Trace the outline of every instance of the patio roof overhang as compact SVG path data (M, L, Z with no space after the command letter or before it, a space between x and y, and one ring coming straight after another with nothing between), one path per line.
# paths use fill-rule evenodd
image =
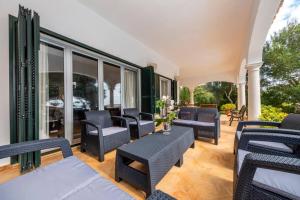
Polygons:
M195 1L175 0L166 0L162 1L156 0L150 1L128 0L119 1L91 0L78 0L83 4L107 20L128 33L141 42L169 60L179 69L177 73L180 84L193 87L199 84L211 81L225 81L237 83L245 81L246 68L247 64L260 63L262 59L262 50L268 30L272 23L273 19L277 12L282 0L255 0L251 1L237 0L214 1L208 0ZM164 68L160 66L160 71Z

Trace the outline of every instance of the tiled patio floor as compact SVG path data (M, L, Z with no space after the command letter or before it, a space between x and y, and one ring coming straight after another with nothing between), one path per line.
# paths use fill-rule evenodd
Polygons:
M236 126L235 122L232 127L228 126L228 120L222 115L221 130L221 138L218 146L214 145L212 141L196 141L195 145L195 149L189 149L184 155L184 162L182 167L178 168L174 166L156 187L157 188L179 199L193 200L197 199L210 200L221 200L232 199L232 190L233 168L234 157L232 153L234 137L234 133ZM144 199L144 193L135 189L124 182L115 183L114 178L115 151L105 154L105 160L102 164L98 162L97 158L81 153L78 147L74 147L73 151L75 155L89 165L103 176L109 179L114 183L137 199ZM0 168L0 184L19 175L18 168L9 166L9 167ZM43 157L42 164L46 165L62 158L60 153L54 153Z

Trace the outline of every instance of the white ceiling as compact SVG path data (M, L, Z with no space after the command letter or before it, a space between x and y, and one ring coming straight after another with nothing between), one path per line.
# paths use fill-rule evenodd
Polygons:
M255 0L154 0L78 0L83 4L91 9L104 18L130 34L135 38L176 64L180 67L180 79L188 79L207 76L214 76L215 72L222 80L222 73L238 73L242 60L247 53L251 28L251 16L255 9Z

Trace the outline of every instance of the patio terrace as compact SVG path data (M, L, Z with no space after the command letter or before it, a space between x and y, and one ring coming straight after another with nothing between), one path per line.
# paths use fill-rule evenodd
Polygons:
M221 137L218 145L214 145L213 143L203 139L203 141L197 140L195 144L195 149L189 149L184 155L184 163L180 168L173 166L172 168L156 187L178 199L191 200L197 199L210 200L228 200L232 199L233 191L233 167L234 163L233 146L234 137L237 123L235 121L232 126L229 126L229 122L227 116L222 116L221 121ZM72 149L75 156L90 166L102 176L108 179L114 184L137 199L145 199L145 193L134 188L122 180L119 184L114 180L115 168L115 151L105 154L105 161L100 163L96 157L80 152L79 147L73 147ZM0 167L0 184L13 178L19 175L19 169L18 165L2 167ZM62 159L61 152L50 154L42 157L42 165L44 166Z

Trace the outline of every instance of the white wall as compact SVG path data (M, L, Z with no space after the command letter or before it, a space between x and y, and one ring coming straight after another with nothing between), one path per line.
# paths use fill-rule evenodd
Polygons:
M9 119L9 46L8 23L8 15L11 14L17 17L18 11L18 5L20 4L28 8L35 10L41 16L41 26L68 37L129 61L144 67L149 63L157 63L157 70L156 72L168 77L173 78L179 71L177 66L157 53L107 21L75 0L51 0L46 1L38 0L0 0L0 58L1 80L0 89L1 93L0 102L0 145L8 144L10 140ZM8 160L0 160L0 165L8 162Z

